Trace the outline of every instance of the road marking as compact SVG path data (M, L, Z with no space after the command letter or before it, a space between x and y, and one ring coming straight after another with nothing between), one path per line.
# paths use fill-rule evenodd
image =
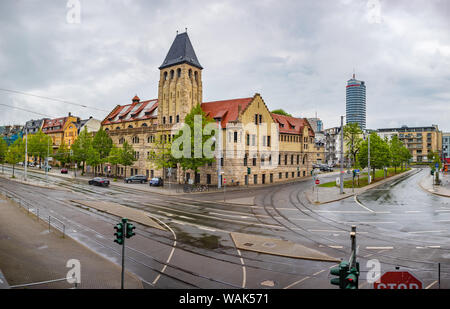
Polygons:
M413 234L428 233L437 233L446 232L446 230L439 230L437 231L423 231L409 232L407 233Z
M366 222L340 222L338 223L345 224L395 224L398 222L383 222L373 221L370 221Z
M340 265L341 264L337 264L330 266L329 269L333 268Z
M325 269L320 271L319 271L313 274L313 276L315 276L325 271Z
M181 218L189 220L197 220L194 218L192 218L184 216L179 216L179 218Z
M243 277L242 288L245 288L246 282L246 270L243 258L242 257L241 253L239 249L237 249L237 251L240 257L241 265L242 263Z
M426 247L417 246L416 249L426 249L428 248L433 249L437 249L442 247L440 246L424 246Z
M203 227L199 226L198 228L202 230L211 231L212 232L216 232L216 230L211 228L205 227Z
M391 246L392 247L366 247L367 250L391 250L395 248Z
M291 284L284 288L282 289L287 289L291 288L291 287L296 285L310 278L308 275L307 277L306 277Z
M426 287L425 289L429 289L430 288L438 282L438 280L435 281Z
M220 214L222 213L209 212L209 214L213 215L217 215L229 217L240 218L244 219L248 219L250 217L246 216L236 215Z
M316 230L310 229L307 231L314 232L328 232L337 233L341 233L344 231L336 230L338 231L334 230Z
M421 213L424 211L405 211L405 213Z
M175 232L166 224L162 221L157 218L147 214L150 217L157 220L158 221L162 224L168 229L170 230L174 237L174 242L172 246L172 249L166 262L165 263L165 264L161 271L161 274L158 274L154 281L152 283L153 287L156 284L161 276L162 272L163 274L167 267L167 265L170 261L174 253L177 242L177 240Z
M448 210L436 210L434 211L438 213L443 212L450 212L450 209L446 209Z
M343 246L329 245L328 247L330 248L337 249L343 249Z
M36 249L40 250L48 248L48 246L46 245L44 245L39 247Z
M314 219L309 219L293 218L289 218L289 220L300 221L314 222L318 221Z
M354 200L358 205L367 210L373 213L374 213L374 211L368 208L358 201L357 196L358 195L354 195Z

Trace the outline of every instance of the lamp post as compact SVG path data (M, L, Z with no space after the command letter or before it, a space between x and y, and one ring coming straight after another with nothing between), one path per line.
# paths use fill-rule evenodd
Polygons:
M221 170L222 156L221 130L221 117L214 117L214 118L218 123L218 131L217 152L218 152L216 157L218 161L217 163L217 167L218 185L218 189L222 188L221 187L221 174L222 174Z
M340 136L341 134L340 149L341 147L340 152L340 194L344 194L343 187L343 148L343 140L344 136L343 131L343 120L344 116L341 116L341 129Z

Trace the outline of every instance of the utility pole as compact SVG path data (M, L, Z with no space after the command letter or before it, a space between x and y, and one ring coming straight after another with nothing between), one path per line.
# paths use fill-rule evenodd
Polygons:
M343 187L343 171L344 173L343 166L343 140L344 136L343 131L343 120L344 116L341 116L341 134L340 153L340 194L344 194Z
M218 160L217 165L218 187L219 190L221 187L221 165L222 161L221 140L221 119L219 116L218 118L214 118L218 121L218 143L217 148L218 152L217 157Z
M368 140L368 184L372 183L371 182L371 180L370 169L371 169L370 164L370 135L369 133Z
M27 126L25 123L25 135L26 133L25 139L26 143L25 144L25 156L24 173L24 181L27 181L27 167L28 163L27 148Z

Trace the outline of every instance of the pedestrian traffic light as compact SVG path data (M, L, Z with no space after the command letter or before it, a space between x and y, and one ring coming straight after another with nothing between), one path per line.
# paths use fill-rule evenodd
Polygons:
M114 228L116 231L116 233L114 233L114 236L117 238L113 241L121 245L123 244L123 229L124 225L122 223L118 223Z
M348 274L349 267L349 263L346 261L342 261L338 266L333 268L330 270L330 274L339 277L333 278L331 279L330 283L334 285L338 285L340 289L344 289L346 285L345 281L346 277Z
M135 235L137 235L132 231L136 228L130 223L127 223L126 226L126 238L130 238Z
M345 289L358 289L358 285L359 269L359 264L357 261L356 266L356 267L351 268L348 272L347 276L345 278Z

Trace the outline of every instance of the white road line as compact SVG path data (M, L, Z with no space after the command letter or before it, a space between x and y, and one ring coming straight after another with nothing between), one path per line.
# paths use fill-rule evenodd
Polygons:
M179 218L181 218L189 220L197 220L194 218L192 218L184 216L179 216Z
M147 214L150 217L157 220L158 221L162 224L168 229L170 230L173 235L174 239L174 242L172 246L172 249L166 262L161 271L161 274L158 274L154 281L152 283L153 287L157 283L160 278L162 273L166 270L167 266L169 263L174 253L177 241L176 235L174 231L165 223L157 218Z
M416 249L429 249L427 248L432 249L437 249L442 247L440 246L424 246L426 247L417 246Z
M331 245L327 246L330 248L337 249L343 249L343 246Z
M330 266L329 269L333 268L340 265L341 264L337 264Z
M405 213L421 213L424 211L405 211Z
M239 218L246 219L250 218L248 216L236 215L220 214L222 213L209 212L209 214L214 215L218 215L223 216L230 217Z
M438 280L435 281L426 287L425 289L429 289L430 288L438 282Z
M366 247L367 250L391 250L395 248L391 246L392 247Z
M368 208L361 203L357 200L357 195L354 195L354 200L358 205L367 210L373 213L374 213L374 211Z
M216 232L216 230L211 228L205 227L203 227L199 226L198 228L202 230L211 231L212 232Z
M291 288L291 287L296 285L310 278L309 276L306 277L293 283L289 285L282 289L287 289Z
M243 277L242 288L245 288L246 282L246 270L243 258L242 257L241 253L239 249L237 249L238 255L239 253L241 263L242 265Z
M434 211L438 213L443 212L450 212L450 210L436 210Z
M325 269L320 271L319 271L313 274L313 276L315 276L325 271Z
M340 222L338 223L345 224L395 224L398 222L384 222L372 221L369 221L365 222Z
M436 231L420 231L412 232L408 232L409 234L413 234L428 233L437 233L446 232L446 230L440 230Z
M328 232L337 233L341 233L344 231L338 230L316 230L310 229L307 231L312 232Z

